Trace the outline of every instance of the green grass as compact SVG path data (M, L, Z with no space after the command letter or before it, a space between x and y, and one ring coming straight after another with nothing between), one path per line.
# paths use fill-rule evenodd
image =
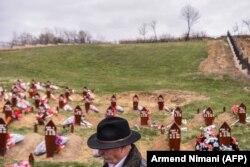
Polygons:
M87 86L95 89L96 94L110 94L131 91L143 91L148 92L153 90L170 89L192 91L206 96L210 98L209 100L190 103L182 107L184 119L191 119L196 114L197 108L203 109L206 106L210 106L216 114L221 112L224 105L228 111L233 104L244 103L248 108L250 105L250 95L242 90L246 86L250 86L250 84L244 84L225 76L221 79L217 79L211 76L204 76L198 71L198 67L201 61L207 57L206 41L196 41L194 42L179 42L159 44L97 45L58 46L52 47L27 49L8 51L0 51L0 83L7 88L18 78L28 81L32 79L39 81L45 81L50 80L53 84L61 86L68 86L80 92L83 86ZM248 124L243 127L234 127L232 132L238 141L241 150L250 150L250 129ZM199 135L198 128L189 134L184 134L182 140L187 141L194 137ZM146 136L146 140L150 140L156 135L154 131L145 130L141 132ZM37 166L58 166L59 163L39 162ZM129 113L121 116L131 119L137 117L137 113ZM89 135L95 131L84 131L76 133L82 136ZM82 166L76 163L60 163L60 165L71 166ZM160 115L153 113L152 117L157 120L165 119ZM23 127L20 132L25 133L28 129ZM84 166L89 164L81 164ZM63 131L60 133L67 133Z
M167 44L121 45L91 45L55 47L28 49L16 51L6 51L0 52L1 62L0 72L1 80L21 78L27 80L35 79L43 81L49 80L59 85L69 85L80 91L83 85L88 85L95 88L101 93L119 92L131 90L152 90L158 88L172 88L178 86L184 89L190 84L184 83L183 78L193 76L199 62L206 57L206 49L204 43L196 42L194 43L171 43Z

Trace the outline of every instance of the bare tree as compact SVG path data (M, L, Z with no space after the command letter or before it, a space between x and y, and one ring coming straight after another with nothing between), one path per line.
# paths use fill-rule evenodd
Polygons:
M184 20L186 20L188 28L186 36L186 40L189 40L190 33L192 26L196 23L197 23L200 18L200 14L199 13L195 8L188 4L189 5L184 6L181 11L181 14Z
M48 32L41 33L39 36L39 43L42 44L47 44L45 45L50 44L55 44L56 42L57 41L55 36L53 32L52 32L46 31Z
M64 29L62 28L57 27L55 28L54 29L55 34L57 42L58 43L64 43L65 42L64 35Z
M245 25L246 24L247 27L249 32L250 32L250 19L247 19L242 21Z
M152 29L154 33L154 38L157 42L156 26L157 22L155 21L157 20L152 20L150 24L150 26Z
M174 41L175 39L175 37L173 35L169 34L163 34L159 36L159 41L164 42Z
M86 41L86 33L82 30L78 32L78 36L80 44L81 43L85 43Z
M90 44L91 42L92 44L92 37L90 33L86 31L85 30L86 36L86 41L85 42Z
M68 30L64 30L63 33L64 38L66 43L70 43L71 39L71 35L69 31Z
M143 23L138 29L140 35L142 35L145 42L145 37L147 33L147 24L145 23Z
M36 44L37 40L36 37L35 37L28 33L24 32L23 33L17 34L18 33L13 33L13 37L10 43L11 43L11 47L13 47L15 45L24 45L31 44L29 45Z
M91 43L91 38L92 38L90 34L86 31L82 30L81 29L78 33L79 44L80 43Z
M17 46L19 39L18 41L18 36L16 32L14 32L13 35L13 37L10 43L10 47L13 48L16 44Z
M79 41L78 34L76 30L71 30L70 32L69 30L70 41L71 39L70 43L79 43Z
M36 40L35 37L34 38L31 34L23 32L19 37L20 41L22 45L30 44L34 44Z

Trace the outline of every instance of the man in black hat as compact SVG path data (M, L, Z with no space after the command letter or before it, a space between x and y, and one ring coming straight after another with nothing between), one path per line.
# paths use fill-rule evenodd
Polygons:
M146 160L142 158L142 157L136 146L133 143L140 139L141 135L137 132L130 130L130 128L127 120L119 117L109 117L104 119L98 124L97 129L97 133L90 136L87 142L88 146L93 149L98 149L100 155L104 160L104 167L146 167Z

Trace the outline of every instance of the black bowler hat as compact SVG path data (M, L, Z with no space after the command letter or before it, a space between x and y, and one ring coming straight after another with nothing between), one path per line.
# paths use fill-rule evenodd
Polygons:
M131 144L135 142L141 138L141 135L137 132L130 129L129 126L128 121L122 118L118 117L107 117L100 122L97 127L97 133L94 134L90 136L87 142L88 146L93 149L109 149L116 148L124 146Z

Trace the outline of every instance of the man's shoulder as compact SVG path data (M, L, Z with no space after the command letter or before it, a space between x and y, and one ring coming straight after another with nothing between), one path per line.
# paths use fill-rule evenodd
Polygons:
M147 163L145 159L143 158L142 157L140 167L147 167Z

